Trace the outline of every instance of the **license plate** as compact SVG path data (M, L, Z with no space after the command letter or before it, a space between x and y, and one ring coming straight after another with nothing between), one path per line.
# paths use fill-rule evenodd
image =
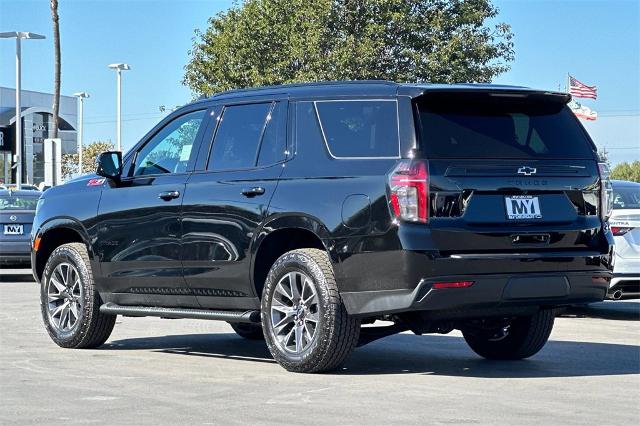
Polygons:
M21 224L5 224L4 227L4 234L7 235L22 235L23 233L23 225Z
M507 214L507 218L510 220L521 220L540 219L542 218L538 196L511 196L509 197L505 197L505 202Z

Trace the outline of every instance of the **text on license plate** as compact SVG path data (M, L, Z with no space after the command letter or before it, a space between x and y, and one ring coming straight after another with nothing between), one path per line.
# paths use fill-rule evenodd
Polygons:
M538 196L511 196L509 197L505 197L505 201L507 216L508 219L513 220L540 219L542 218Z
M5 224L4 227L4 234L7 235L22 235L23 233L23 225L21 224Z

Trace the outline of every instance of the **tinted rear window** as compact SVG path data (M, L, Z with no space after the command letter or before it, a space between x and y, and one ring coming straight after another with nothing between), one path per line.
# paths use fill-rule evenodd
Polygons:
M214 139L208 170L223 170L249 168L254 167L260 138L266 122L267 115L272 105L271 103L260 103L225 107L219 126Z
M529 104L525 102L472 102L465 104L463 98L459 104L419 104L419 114L422 151L430 158L514 158L518 159L541 158L576 159L594 159L594 153L584 131L571 111L562 104Z
M640 209L640 185L636 186L618 186L614 184L613 187L613 209Z
M399 156L399 147L397 113L396 101L365 100L361 101L354 101L324 101L315 103L322 130L329 150L334 157L343 158L357 158L370 157L374 158Z
M11 195L13 196L0 196L0 210L35 210L38 202L38 197L27 197L17 196Z

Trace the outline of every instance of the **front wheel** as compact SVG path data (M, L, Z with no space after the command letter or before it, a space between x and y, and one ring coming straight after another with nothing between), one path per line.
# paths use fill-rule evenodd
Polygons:
M338 291L332 267L326 252L316 249L300 249L285 253L274 263L267 277L262 296L261 317L267 345L274 359L288 371L309 373L328 371L336 368L348 357L358 342L360 321L350 316L345 309Z
M70 243L62 245L54 250L46 263L42 278L41 289L41 310L44 323L50 337L57 345L67 348L94 348L103 344L108 338L115 324L116 316L103 314L99 310L101 299L95 287L86 247L80 243Z
M475 321L461 331L470 348L479 355L485 358L500 360L514 360L528 358L539 352L546 343L552 330L555 316L554 309L544 309L531 316L516 318L498 325L485 321Z

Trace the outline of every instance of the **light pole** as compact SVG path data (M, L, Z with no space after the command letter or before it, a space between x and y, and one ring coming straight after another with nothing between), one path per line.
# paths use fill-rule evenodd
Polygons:
M125 63L115 63L107 66L111 69L115 69L117 72L117 150L122 152L121 145L121 74L122 70L129 70L130 66Z
M13 160L17 162L16 171L16 189L20 191L22 180L22 130L21 107L21 39L44 39L45 36L29 32L0 32L0 38L16 38L16 125L15 158Z
M79 115L78 138L78 166L79 174L82 174L83 154L83 102L84 98L88 98L89 94L85 92L78 92L73 94L73 96L77 97L79 101Z

